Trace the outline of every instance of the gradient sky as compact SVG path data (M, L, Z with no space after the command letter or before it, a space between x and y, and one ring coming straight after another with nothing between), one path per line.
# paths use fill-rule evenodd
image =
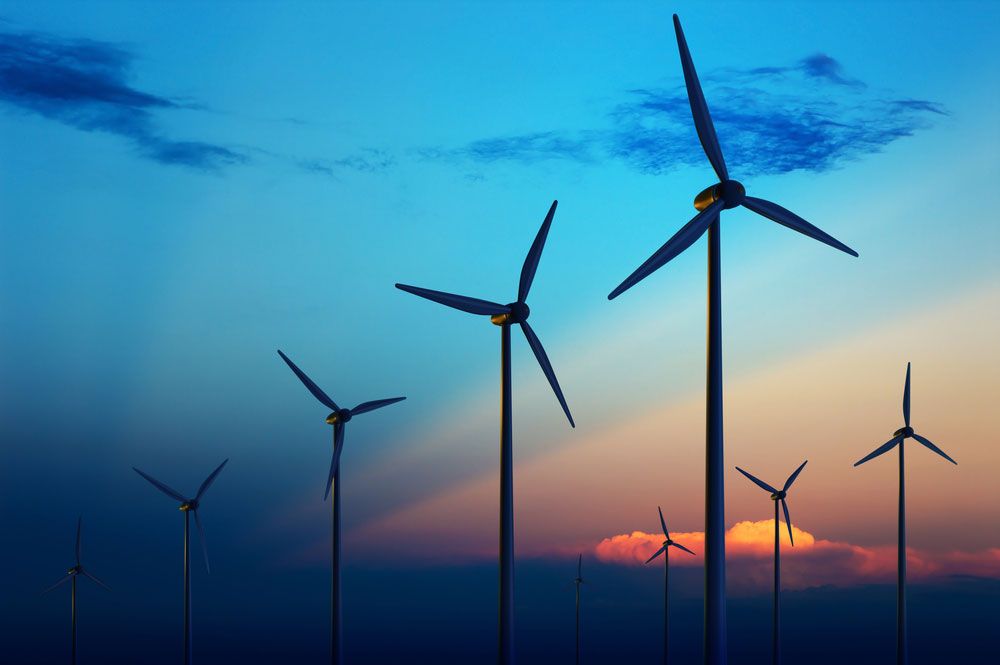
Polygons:
M524 342L514 341L517 552L551 568L582 550L610 571L626 568L663 507L672 529L698 540L703 523L704 241L613 303L605 295L695 213L690 202L714 177L699 148L684 97L670 14L680 15L731 170L755 194L781 203L860 251L856 260L743 211L728 213L722 226L727 460L775 484L810 459L789 500L794 523L823 545L790 560L789 579L826 568L828 555L869 557L865 574L848 560L835 586L885 584L893 574L881 564L895 540L894 458L850 466L898 428L905 362L913 361L913 425L959 461L955 468L918 446L908 457L909 542L924 582L949 574L1000 578L1000 451L991 425L1000 389L1000 225L990 196L1000 175L1000 8L994 3L568 3L62 3L6 2L0 12L0 259L0 484L8 523L3 610L25 627L13 649L62 620L62 601L32 596L69 566L75 518L84 514L87 553L119 594L117 603L173 614L179 515L129 468L134 465L187 492L224 458L232 458L203 509L214 561L223 581L265 575L273 585L306 590L322 609L329 526L322 494L330 446L325 414L274 353L279 346L341 404L406 394L408 401L352 422L344 456L345 557L382 592L371 570L481 570L487 582L496 547L498 331L487 323L396 291L396 280L505 302L514 298L521 261L552 199L560 202L532 293L532 322L551 358L578 426L570 430ZM768 498L734 471L727 474L727 524L768 520ZM730 585L753 596L769 560L731 556ZM303 633L325 645L322 622Z

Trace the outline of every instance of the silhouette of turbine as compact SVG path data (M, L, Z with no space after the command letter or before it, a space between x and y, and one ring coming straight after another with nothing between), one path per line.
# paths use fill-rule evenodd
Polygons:
M506 305L478 299L396 283L397 288L455 309L474 314L491 316L490 321L501 328L501 370L500 487L500 587L498 641L498 662L502 665L513 663L513 502L512 437L510 330L512 324L519 324L540 366L571 425L576 427L548 358L537 336L527 322L530 310L526 302L558 202L554 200L528 252L521 270L517 300Z
M67 571L66 575L54 584L40 593L44 595L61 586L67 582L71 582L71 664L76 665L77 659L77 578L81 575L88 578L103 588L110 591L110 587L84 568L81 561L81 543L82 517L79 517L76 537L75 554L75 565Z
M676 257L708 231L708 315L706 452L705 607L704 660L710 665L723 665L727 662L725 586L724 451L723 437L720 224L720 211L741 206L780 224L854 256L856 252L795 214L772 202L747 196L743 184L730 179L714 128L678 17L674 15L673 20L688 97L698 137L719 181L696 195L694 205L699 212L645 262L608 295L613 299Z
M193 513L201 544L207 573L210 569L204 530L198 513L202 498L228 461L228 457L204 480L194 498L187 498L180 493L137 468L133 467L134 471L167 496L181 503L177 509L184 513L183 562L184 627L184 665L190 665L192 658L191 628L190 557L189 545L190 539L190 517Z
M694 556L694 552L682 545L672 540L670 536L662 514L662 509L658 506L658 510L661 527L665 538L660 549L655 552L645 563L648 564L662 554L664 555L664 622L663 645L663 663L666 665L669 661L669 547L676 547Z
M788 491L801 471L807 463L807 459L788 477L780 491L737 466L737 470L755 484L771 494L771 498L774 503L774 573L773 606L772 655L772 661L773 665L779 665L781 661L780 636L780 528L778 508L779 503L784 514L790 542L794 547L794 541L786 497Z
M575 659L576 665L580 664L580 586L586 582L582 576L582 552L578 559L578 571L577 576L573 581L576 592L576 638Z
M351 409L341 408L281 351L277 350L279 355L314 397L331 411L325 421L333 427L333 448L332 459L324 495L324 501L328 498L332 487L334 494L331 509L332 513L331 598L331 663L339 665L343 658L341 586L341 504L340 459L344 444L346 424L355 416L387 406L406 399L405 396L364 402Z
M913 438L929 449L957 466L956 461L949 456L928 439L916 433L910 425L910 363L907 363L902 407L905 426L895 431L891 439L866 456L855 463L856 467L889 451L898 445L899 449L898 463L899 483L898 513L897 582L897 665L907 665L908 659L906 601L906 548L905 505L904 442L907 438Z

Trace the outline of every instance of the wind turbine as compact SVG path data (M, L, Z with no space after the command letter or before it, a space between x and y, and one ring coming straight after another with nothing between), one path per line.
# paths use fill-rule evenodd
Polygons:
M866 456L855 463L856 467L891 450L898 445L899 453L898 543L897 554L897 665L906 665L908 657L906 603L906 545L905 506L904 441L909 438L913 438L929 449L957 466L956 461L949 456L928 439L916 433L910 425L910 364L908 361L905 381L902 407L905 426L895 431L891 439Z
M580 663L580 586L586 582L582 576L582 552L578 559L578 572L577 576L573 581L576 592L576 656L575 661L577 665Z
M771 498L774 503L774 573L773 606L772 657L773 665L779 665L781 661L780 638L780 544L779 503L783 511L791 545L794 546L791 523L786 500L787 493L797 477L807 463L807 459L788 477L780 491L737 466L738 471L758 486L771 494Z
M692 551L684 546L672 540L670 536L662 514L662 509L658 506L659 517L663 533L665 538L660 549L655 552L645 563L648 564L662 554L664 555L664 624L663 647L663 663L666 665L669 661L669 547L675 547L688 553L694 555Z
M343 448L346 424L355 416L404 400L405 396L364 402L351 409L341 408L281 351L277 350L279 355L314 397L331 411L325 421L333 427L333 449L331 465L324 495L324 502L329 496L332 485L333 490L332 513L332 550L331 567L332 571L331 592L331 663L339 665L343 660L341 585L341 572L340 568L341 552L341 507L340 459Z
M75 566L69 569L64 577L42 592L42 596L67 582L71 582L71 664L75 665L77 661L77 578L81 575L90 579L101 587L110 591L109 587L83 567L81 560L81 541L82 517L78 521L75 551Z
M571 425L576 427L548 358L538 338L527 321L530 311L526 302L546 239L558 202L554 200L529 250L522 267L516 301L504 305L484 300L396 283L396 287L404 291L471 314L490 316L491 322L501 328L501 411L500 434L500 585L498 641L498 662L502 665L513 663L513 563L513 490L510 331L511 324L519 324L529 345Z
M795 214L772 202L747 196L742 183L730 179L723 156L678 17L674 15L673 19L685 82L694 122L701 144L720 181L696 195L694 205L699 212L645 262L608 295L613 299L676 257L708 231L707 407L706 430L705 624L704 643L705 663L721 665L727 662L726 637L723 405L720 250L720 212L740 205L782 225L854 256L856 252Z
M182 494L135 467L132 469L167 496L181 503L178 508L184 515L183 562L184 628L184 665L190 665L192 658L191 627L190 559L189 545L190 539L190 516L193 514L201 543L206 567L206 571L210 572L209 562L204 532L198 511L203 496L229 460L227 458L204 480L194 498L187 498Z

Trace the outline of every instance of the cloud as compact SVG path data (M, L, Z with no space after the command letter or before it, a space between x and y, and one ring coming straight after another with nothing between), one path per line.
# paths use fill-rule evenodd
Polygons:
M944 107L930 100L898 99L871 91L865 82L846 76L840 63L827 54L815 54L789 66L715 70L701 79L730 170L742 176L783 173L798 170L822 172L880 150L889 144L929 126L933 117L948 114ZM574 131L552 130L481 139L453 148L427 148L420 152L425 158L486 163L505 161L529 165L544 160L569 160L585 164L614 159L644 174L663 174L683 165L703 165L707 163L695 135L686 94L682 84L667 88L643 88L626 91L623 100L607 112L608 127Z
M891 546L867 547L816 538L813 534L793 526L795 546L791 547L782 522L782 583L784 587L798 589L828 585L843 586L857 584L891 582L896 575L896 548ZM736 591L759 590L773 581L773 520L738 522L726 532L727 564L727 585ZM975 552L957 551L934 553L907 548L907 570L909 578L920 579L950 575L969 575L1000 578L1000 547ZM663 535L634 531L603 539L594 548L595 556L604 563L641 566L662 545ZM704 532L672 533L672 538L695 552L693 556L675 549L671 551L671 565L701 567L703 563Z
M0 28L0 103L14 109L56 121L83 131L113 134L130 141L140 155L160 163L185 166L205 170L214 170L248 161L246 154L220 145L197 141L180 141L165 136L157 127L154 116L158 112L197 108L196 104L186 103L139 89L127 83L135 56L130 51L112 44L85 39L69 39L41 33L17 32Z

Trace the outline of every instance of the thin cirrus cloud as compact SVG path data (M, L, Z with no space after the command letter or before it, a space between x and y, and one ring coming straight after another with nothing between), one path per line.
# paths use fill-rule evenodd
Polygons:
M193 104L185 103L133 87L128 81L135 54L117 45L86 39L63 38L55 35L4 30L0 32L0 103L8 107L47 118L83 131L108 133L128 140L142 156L157 162L210 170L248 161L245 154L221 145L198 141L177 140L166 136L159 130L154 116L156 112L195 108Z
M826 585L846 586L858 584L890 582L896 571L896 549L892 546L867 547L817 538L811 533L794 526L795 547L791 546L783 523L781 523L782 557L782 583L787 588L798 589ZM736 522L726 533L727 562L729 586L739 590L761 590L773 581L774 520ZM1000 547L977 551L953 551L933 554L916 548L907 548L907 571L912 579L925 579L948 575L968 575L1000 578ZM605 564L642 565L662 545L663 535L634 531L605 538L594 547L595 556ZM671 533L672 538L695 552L695 556L672 549L671 565L702 567L704 532Z
M137 55L120 45L88 39L64 37L47 33L17 31L0 27L0 105L19 112L36 115L83 131L109 134L128 141L140 156L161 164L182 166L204 171L216 171L253 161L252 154L283 158L268 151L246 146L238 148L205 141L179 140L166 135L158 125L157 114L188 110L205 110L205 106L143 90L130 83L132 67ZM325 160L291 158L297 167L308 173L332 176L343 170L376 174L391 168L395 160L389 153L374 149L364 149L337 159ZM285 118L280 121L298 125L306 124L299 119Z
M945 107L933 101L895 97L889 93L873 91L866 83L845 74L839 62L826 54L815 54L789 66L717 70L702 78L711 111L730 168L742 175L768 175L800 170L821 172L878 151L893 142L932 125L934 119L947 115ZM546 160L564 160L581 163L616 160L643 174L661 175L682 165L701 164L704 160L691 124L690 108L683 85L666 88L643 88L628 90L623 100L607 112L608 127L572 131L553 129L476 140L459 147L432 147L421 150L423 158L482 163L510 162L528 164Z

